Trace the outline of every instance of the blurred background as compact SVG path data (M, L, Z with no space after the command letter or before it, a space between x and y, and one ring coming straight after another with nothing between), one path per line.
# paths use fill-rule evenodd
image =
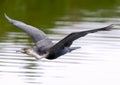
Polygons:
M120 24L120 0L10 0L0 0L0 83L3 85L120 85L120 68L119 70L120 62ZM55 43L69 34L69 33L74 32L92 29L99 28L113 24L117 24L111 31L103 32L99 32L88 35L75 41L72 46L77 46L81 48L72 52L62 56L54 60L48 60L44 59L40 60L36 60L34 57L19 53L15 51L25 47L33 47L34 45L31 38L24 32L10 24L4 17L4 12L10 17L14 19L19 20L32 25L38 28L46 33L53 41Z

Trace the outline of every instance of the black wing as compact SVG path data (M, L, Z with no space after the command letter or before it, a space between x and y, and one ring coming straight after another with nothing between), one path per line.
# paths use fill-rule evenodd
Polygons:
M42 47L43 49L46 48L53 46L53 43L52 42L47 36L44 32L30 25L24 23L20 21L15 20L10 18L5 14L5 18L11 23L15 26L23 30L33 38L34 42L35 42L37 47L40 48Z
M97 29L90 30L86 31L78 32L74 32L70 34L63 39L53 46L50 50L63 49L64 47L68 47L72 45L71 44L73 43L73 41L81 37L83 37L88 34L90 33L94 33L100 31L106 31L110 30L113 26L114 25L109 25L109 26Z

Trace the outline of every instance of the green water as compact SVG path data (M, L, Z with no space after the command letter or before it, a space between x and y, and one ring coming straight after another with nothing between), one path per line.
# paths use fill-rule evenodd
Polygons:
M12 29L8 29L10 25L9 24L5 19L3 15L5 13L9 15L11 17L15 19L21 20L27 23L31 24L35 26L43 29L43 30L51 28L54 28L56 25L56 21L61 20L68 20L77 21L78 17L79 18L79 22L81 22L83 17L115 17L119 17L119 13L116 13L114 10L119 6L120 2L119 0L99 0L101 1L95 0L10 0L12 1L6 0L1 0L0 3L0 28L3 28L4 26L4 32L8 30L11 31L12 31Z

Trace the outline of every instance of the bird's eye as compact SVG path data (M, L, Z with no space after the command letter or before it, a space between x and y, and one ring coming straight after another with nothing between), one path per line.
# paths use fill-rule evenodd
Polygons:
M46 51L42 52L45 54L48 52Z

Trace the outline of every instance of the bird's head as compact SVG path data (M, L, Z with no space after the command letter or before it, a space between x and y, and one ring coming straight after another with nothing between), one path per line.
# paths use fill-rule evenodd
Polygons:
M15 51L18 52L26 54L31 55L32 55L34 51L32 49L28 48L24 48L20 50Z
M37 59L40 59L44 57L45 56L40 56L36 51L30 48L24 48L15 52L19 52L22 53L33 56Z

